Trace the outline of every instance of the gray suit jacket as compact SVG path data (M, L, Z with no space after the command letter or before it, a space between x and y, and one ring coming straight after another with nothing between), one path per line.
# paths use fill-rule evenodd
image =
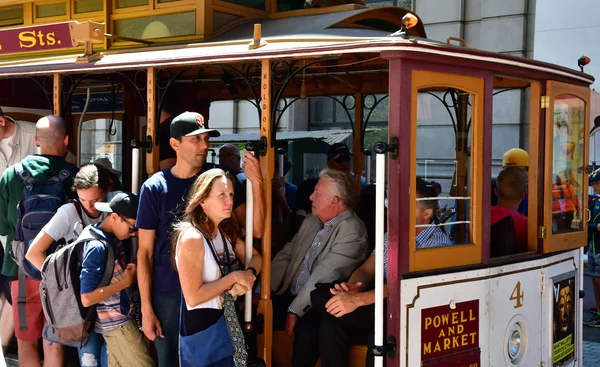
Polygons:
M342 213L342 219L323 240L322 244L318 250L313 263L309 280L291 304L290 308L299 316L306 314L311 307L310 292L315 289L315 284L331 282L342 279L347 279L351 274L364 260L366 256L368 241L366 229L363 223L353 211L347 210ZM271 264L271 287L276 295L283 294L288 289L317 233L322 227L321 221L313 215L307 215L295 237L276 255Z

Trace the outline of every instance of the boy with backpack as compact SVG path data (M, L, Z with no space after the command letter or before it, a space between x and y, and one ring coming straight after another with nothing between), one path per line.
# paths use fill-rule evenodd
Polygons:
M136 265L127 261L123 241L134 235L137 230L136 221L138 206L138 198L135 194L127 193L119 193L108 203L95 203L96 210L110 214L100 224L88 226L79 237L88 236L86 229L96 237L103 238L103 241L97 240L88 241L85 246L81 268L80 283L81 303L83 307L90 307L96 305L97 318L95 325L95 331L101 334L106 342L108 353L108 366L154 366L146 345L143 340L142 335L130 314L131 309L127 289L136 281ZM113 264L108 264L106 259L110 256L111 250L114 255L114 265L109 285L103 286L102 282L106 271Z
M11 294L16 307L12 307L15 324L15 333L18 343L18 357L21 365L31 367L41 366L38 343L42 335L44 320L39 289L40 280L24 277L22 264L17 264L13 258L13 241L16 235L22 236L20 244L27 244L37 235L37 231L24 231L20 224L22 220L31 218L37 222L45 215L50 215L42 225L47 222L60 206L66 202L69 197L74 198L74 193L70 190L77 168L65 161L68 143L67 127L65 121L57 116L47 116L37 121L35 141L40 148L41 154L27 156L19 165L11 166L4 172L0 181L0 235L7 236L6 253L2 267L2 274L12 279L11 286ZM61 345L44 342L45 366L63 366L63 349ZM52 192L53 200L39 200L46 192ZM21 269L21 282L16 280Z

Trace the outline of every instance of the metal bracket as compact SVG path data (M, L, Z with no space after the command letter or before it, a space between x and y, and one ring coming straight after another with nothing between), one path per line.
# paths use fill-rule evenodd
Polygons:
M397 159L398 155L398 148L399 144L398 139L397 137L391 137L389 143L386 143L382 141L377 142L374 147L375 153L378 154L386 153L390 153L390 158L393 159Z
M146 153L148 154L152 153L153 145L153 141L151 136L149 135L147 135L146 138L146 140L144 144L146 148Z
M373 355L376 356L386 356L391 359L394 359L396 354L396 340L395 336L389 336L385 345L381 346L373 346L372 351Z
M263 135L258 142L247 142L246 145L246 150L249 151L253 151L257 153L261 156L265 156L267 151L267 138Z

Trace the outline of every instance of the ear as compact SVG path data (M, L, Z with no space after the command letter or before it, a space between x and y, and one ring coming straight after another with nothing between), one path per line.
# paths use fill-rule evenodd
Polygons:
M66 135L63 140L63 142L64 146L68 146L69 142L69 137L70 136Z
M180 141L174 138L170 138L169 143L173 149L173 150L178 151L179 149L179 147Z
M35 145L38 147L40 147L40 143L39 139L37 135L35 135L34 138Z
M340 199L338 196L332 196L332 201L331 201L333 205L335 205L339 204L341 200Z
M5 118L0 116L0 126L6 126L6 120L4 119Z
M423 218L425 222L426 223L430 223L433 215L433 209L428 208L423 211Z

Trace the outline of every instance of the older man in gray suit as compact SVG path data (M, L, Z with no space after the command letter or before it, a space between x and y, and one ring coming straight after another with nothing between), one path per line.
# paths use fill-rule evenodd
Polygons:
M295 237L276 255L272 262L272 282L275 325L280 324L285 314L285 328L288 334L295 337L292 366L313 366L318 356L318 323L317 316L307 312L311 309L310 293L318 283L328 283L341 279L347 279L354 269L358 267L366 257L368 239L365 226L352 210L356 197L351 176L347 172L331 169L323 169L320 174L320 178L311 197L312 205L312 215L307 216ZM317 349L317 356L309 351Z

